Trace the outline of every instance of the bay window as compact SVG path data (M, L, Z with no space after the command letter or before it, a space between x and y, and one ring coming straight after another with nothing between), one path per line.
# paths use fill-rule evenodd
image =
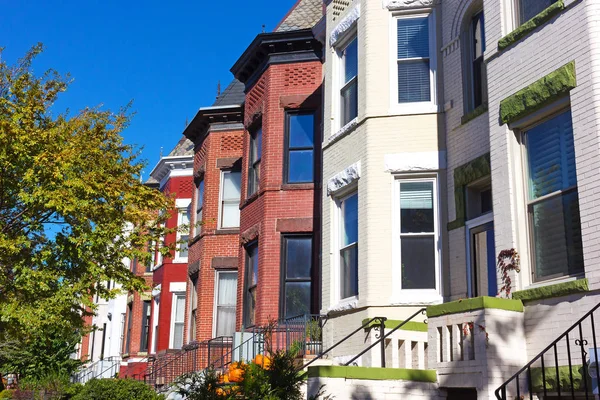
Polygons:
M571 113L569 109L545 120L534 126L523 130L523 140L525 145L528 175L527 184L528 199L527 203L529 218L534 280L538 281L568 275L575 275L583 272L583 255L574 146Z
M258 242L254 242L246 247L246 269L245 288L244 311L244 326L249 327L254 326L255 322L256 302L256 294L258 282L259 253L258 250Z
M151 306L151 301L143 301L142 314L141 341L140 339L140 352L148 352L150 330Z
M220 337L224 336L228 337L233 336L235 329L235 320L237 296L237 271L216 271L216 278L215 305L215 325L214 337Z
M531 19L544 10L553 4L557 2L557 0L515 0L516 2L517 13L519 25L521 25Z
M340 225L341 230L340 237L339 264L340 262L339 279L340 285L339 289L340 293L340 299L350 298L358 295L359 291L358 284L358 193L354 193L342 199L339 203Z
M241 172L237 171L223 171L222 176L220 218L220 228L235 228L239 227L240 215L239 207L241 190Z
M182 347L183 343L185 304L185 293L173 293L173 302L171 320L171 348L175 349L179 349Z
M191 279L190 307L190 320L189 341L193 341L196 340L197 318L198 296L197 290L198 288L197 283L198 285L198 275Z
M358 41L356 35L341 48L338 54L340 59L341 71L340 108L341 128L357 117L358 113Z
M248 183L248 191L247 189L248 196L250 196L257 192L259 188L260 178L260 168L262 153L262 128L260 128L250 135L250 149L249 160Z
M178 209L178 223L177 242L176 259L186 259L188 256L188 251L189 231L190 227L189 225L190 219L189 210L188 208Z
M484 16L483 9L473 15L470 21L465 40L464 53L464 63L465 69L464 73L465 81L465 112L467 113L484 104L487 100L487 94L486 69L483 58L485 50L485 33Z
M199 235L201 231L201 225L203 212L204 194L204 179L198 182L196 196L196 216L195 231L195 235Z
M314 140L315 124L314 113L310 112L291 112L287 114L286 123L286 177L285 181L288 183L310 183L314 182Z
M302 315L309 314L311 310L311 305L312 289L311 285L312 261L312 236L298 235L283 236L282 271L282 294L281 298L282 304L281 308L283 319Z

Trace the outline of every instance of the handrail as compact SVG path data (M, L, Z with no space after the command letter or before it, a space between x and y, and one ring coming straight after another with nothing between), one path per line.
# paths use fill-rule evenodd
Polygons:
M216 364L217 366L217 362L221 362L219 368L225 368L223 367L227 365L227 363L225 363L226 357L232 357L236 350L239 350L244 346L255 339L253 334L250 338L245 341L241 343L236 347L231 350L227 353L223 355L220 359L216 360L210 366L214 369Z
M319 359L322 359L324 355L325 355L338 346L353 336L358 332L365 329L366 327L370 326L371 322L376 321L380 321L380 325L381 323L382 327L387 319L386 317L374 317L362 324L362 326L358 328L349 334L329 348L323 351L318 355L310 361L298 369L298 371L302 371L310 365Z
M533 399L531 376L531 366L539 360L541 360L542 386L545 398L547 397L546 378L546 374L544 360L544 356L549 350L553 350L554 356L554 366L556 375L557 391L558 397L562 398L559 372L557 344L563 339L566 339L566 347L568 358L571 398L575 399L575 390L574 385L570 344L569 341L569 333L577 328L579 338L574 339L575 346L580 347L583 368L582 377L586 399L588 395L587 379L588 371L585 358L587 354L584 347L588 342L583 335L583 331L582 322L590 317L591 328L593 340L595 359L598 360L598 355L595 324L593 312L600 308L600 303L595 306L543 350L522 368L500 386L495 392L497 400L507 400L507 387L512 381L516 379L516 394L517 398L521 398L521 389L518 377L525 372L527 372L528 387L523 389L529 389L529 398ZM596 379L600 380L600 369L596 368Z

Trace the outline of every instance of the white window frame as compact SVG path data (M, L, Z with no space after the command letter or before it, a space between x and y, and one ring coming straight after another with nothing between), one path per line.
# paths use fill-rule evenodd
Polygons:
M215 272L214 291L213 302L212 337L216 337L217 320L218 294L219 275L223 273L234 273L238 275L238 271L236 270L216 270ZM237 314L237 293L236 295L236 316ZM239 276L236 277L236 279L239 279Z
M223 200L224 191L224 180L226 174L235 173L240 173L240 199L238 199L238 206L240 201L242 191L241 186L241 182L242 176L241 171L226 170L222 170L220 174L219 206L218 215L218 223L219 229L227 230L228 229L234 230L239 229L239 218L238 221L238 226L223 227L223 205L224 199Z
M443 299L442 295L443 293L441 274L442 247L441 228L441 211L439 198L440 188L439 176L436 172L435 174L414 175L392 175L393 183L391 186L393 191L392 200L392 218L393 222L392 235L392 284L394 288L399 287L399 290L394 289L390 301L393 304L407 304L416 305L437 304L442 303ZM401 234L400 223L400 184L407 182L433 182L434 231L435 243L435 271L436 289L401 289L402 278L401 269L401 251L400 238Z
M189 311L188 318L188 329L187 333L188 343L196 340L197 332L198 310L198 298L197 291L198 287L199 275L196 275L194 279L196 280L195 285L193 279L190 279L190 293L188 309ZM192 318L193 306L193 301L195 295L196 297L196 313L195 322ZM197 324L194 326L193 321Z
M360 89L359 85L360 81L360 41L358 41L358 31L355 23L354 27L345 32L343 38L337 40L334 48L335 54L334 61L332 66L333 70L332 99L332 111L333 131L336 132L350 125L356 121L360 112ZM358 66L356 79L358 96L357 103L357 117L345 124L342 124L342 112L341 91L345 84L344 79L342 53L345 49L354 39L357 39Z
M389 25L390 45L389 54L390 64L390 75L389 79L390 95L390 114L397 114L401 115L410 114L416 114L435 113L439 112L437 97L437 43L436 14L433 9L420 9L417 13L398 12L390 13ZM397 20L407 18L421 18L427 16L429 24L429 50L430 72L430 101L407 103L398 103L398 69L397 46L398 39L397 34Z
M348 305L354 305L358 302L360 294L360 261L357 256L358 282L358 295L352 296L345 298L341 298L341 259L340 252L342 249L342 219L342 204L345 200L354 195L359 196L358 200L360 203L360 198L357 186L353 186L343 193L344 194L335 199L335 219L334 224L335 250L333 254L334 261L332 265L334 268L333 291L336 305L332 308L342 307ZM359 227L359 235L357 245L360 245L360 213L357 219ZM360 247L359 249L359 256L360 254Z
M158 296L154 296L153 302L152 315L152 340L151 353L156 355L158 337L157 333L157 329L159 325L160 298L160 294L156 295Z
M174 343L175 323L177 300L178 297L186 298L186 292L172 292L172 305L171 310L170 327L169 344L169 348L172 349L174 348ZM184 317L182 323L185 329L185 303L184 305ZM184 335L182 342L182 347L184 343L185 345Z
M179 246L181 245L180 241L182 236L182 232L180 232L180 227L182 224L182 214L187 214L189 210L189 206L191 202L191 199L188 199L184 202L178 202L177 207L177 222L176 245L174 263L183 263L188 261L188 256L182 257L180 255ZM189 219L188 224L192 225L191 224L191 215L189 215L188 218ZM188 230L188 242L191 236ZM189 246L188 248L188 254L189 256ZM186 204L185 206L182 204Z
M465 231L467 270L467 297L472 298L473 296L473 269L474 267L471 252L471 230L494 221L493 211L481 215L465 222Z
M198 183L198 184L194 186L195 192L195 199L193 213L194 217L193 232L194 237L200 235L202 228L201 224L203 215L204 207L204 196L206 190L204 176ZM202 184L203 188L202 193L204 195L200 198L199 193L199 189ZM202 207L198 207L200 199L202 201ZM198 216L200 216L200 220L198 220ZM190 222L191 225L191 219Z

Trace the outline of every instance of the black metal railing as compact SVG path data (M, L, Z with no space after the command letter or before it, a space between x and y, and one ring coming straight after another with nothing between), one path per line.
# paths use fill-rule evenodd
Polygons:
M327 349L321 352L314 358L299 368L298 371L304 370L318 360L329 354L334 349L344 343L358 333L369 327L375 327L378 331L378 337L376 336L377 340L370 345L343 365L348 366L353 363L360 357L378 345L380 346L380 358L382 368L386 368L386 357L385 340L399 329L419 315L425 315L426 311L426 308L422 308L406 319L387 333L385 333L385 322L387 321L387 317L374 317L363 323L360 327L356 329L339 341Z
M596 361L600 352L597 347L598 341L594 314L600 307L600 303L589 311L494 392L498 400L528 399L533 400L539 394L543 394L543 398L554 397L561 399L593 399L592 389L588 365L588 350L593 352ZM600 381L600 372L597 367L593 373L594 378Z

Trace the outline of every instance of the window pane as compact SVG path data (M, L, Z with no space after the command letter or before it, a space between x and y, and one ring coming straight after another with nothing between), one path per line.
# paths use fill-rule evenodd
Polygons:
M203 204L204 190L204 180L203 180L199 182L197 193L197 210L202 208Z
M180 226L184 226L189 224L189 220L188 216L187 211L181 211L180 214Z
M236 291L237 291L237 272L224 273L226 272L222 272L218 274L218 291L217 304L224 306L235 306L237 297Z
M354 194L343 201L342 206L342 247L346 246L352 243L358 242L358 194Z
M550 193L576 185L575 155L574 150L571 114L569 110L531 129L526 132L529 163L529 174L530 198L534 199Z
M248 291L246 305L245 303L246 309L246 313L245 318L246 322L245 325L250 326L254 325L255 321L256 296L256 287Z
M520 0L519 4L520 10L520 19L521 24L529 20L551 5L557 1L555 0Z
M435 244L434 237L401 237L402 289L435 289Z
M340 253L341 257L340 262L340 294L342 299L358 295L358 244L344 249Z
M310 313L311 293L311 282L286 282L285 287L285 317L287 318L306 314Z
M181 243L179 243L179 257L183 258L188 257L188 247L189 235L182 235L180 239Z
M237 201L233 203L224 203L222 211L222 222L221 224L223 228L239 227L240 216L239 203Z
M428 17L424 17L420 18L401 18L397 20L398 50L398 59L409 58L414 58L429 57L429 42Z
M548 199L536 204L532 207L533 213L532 217L535 261L536 267L536 279L540 279L583 272L583 258L579 209L577 192L573 191L566 194Z
M477 59L483 56L485 50L484 29L484 23L483 12L480 12L473 18L472 23L472 39L473 59Z
M222 196L223 200L238 200L238 202L240 198L241 178L241 172L229 172L223 174L223 192Z
M433 186L433 182L406 182L400 185L401 228L401 233L411 233L434 232Z
M358 54L357 39L355 38L348 45L343 51L344 73L344 83L346 83L358 74Z
M288 182L313 182L314 178L313 171L313 150L292 150L289 154L288 179Z
M314 114L293 114L289 116L289 148L304 147L313 147L314 139Z
M174 327L173 348L178 349L182 347L183 343L183 332L184 324L182 323L176 323L175 322Z
M286 279L295 278L303 278L310 279L311 275L312 242L312 238L285 238L286 251Z
M176 303L175 307L176 307L174 319L177 322L183 322L184 320L185 300L185 296L176 296Z
M253 156L252 160L253 162L261 159L262 153L262 128L261 128L259 129L258 129L253 137Z
M405 61L398 63L398 99L399 103L417 102L430 101L431 97L430 83L430 63L428 59L425 60Z
M235 329L235 306L219 306L217 309L217 316L216 333L216 337L225 336L233 336Z
M258 280L258 245L253 245L247 249L248 253L248 258L249 256L248 263L249 263L248 268L250 268L250 275L249 279L248 286L252 286L257 284Z
M357 117L357 106L358 102L357 83L355 80L354 82L345 88L341 90L342 104L342 124L345 125Z

